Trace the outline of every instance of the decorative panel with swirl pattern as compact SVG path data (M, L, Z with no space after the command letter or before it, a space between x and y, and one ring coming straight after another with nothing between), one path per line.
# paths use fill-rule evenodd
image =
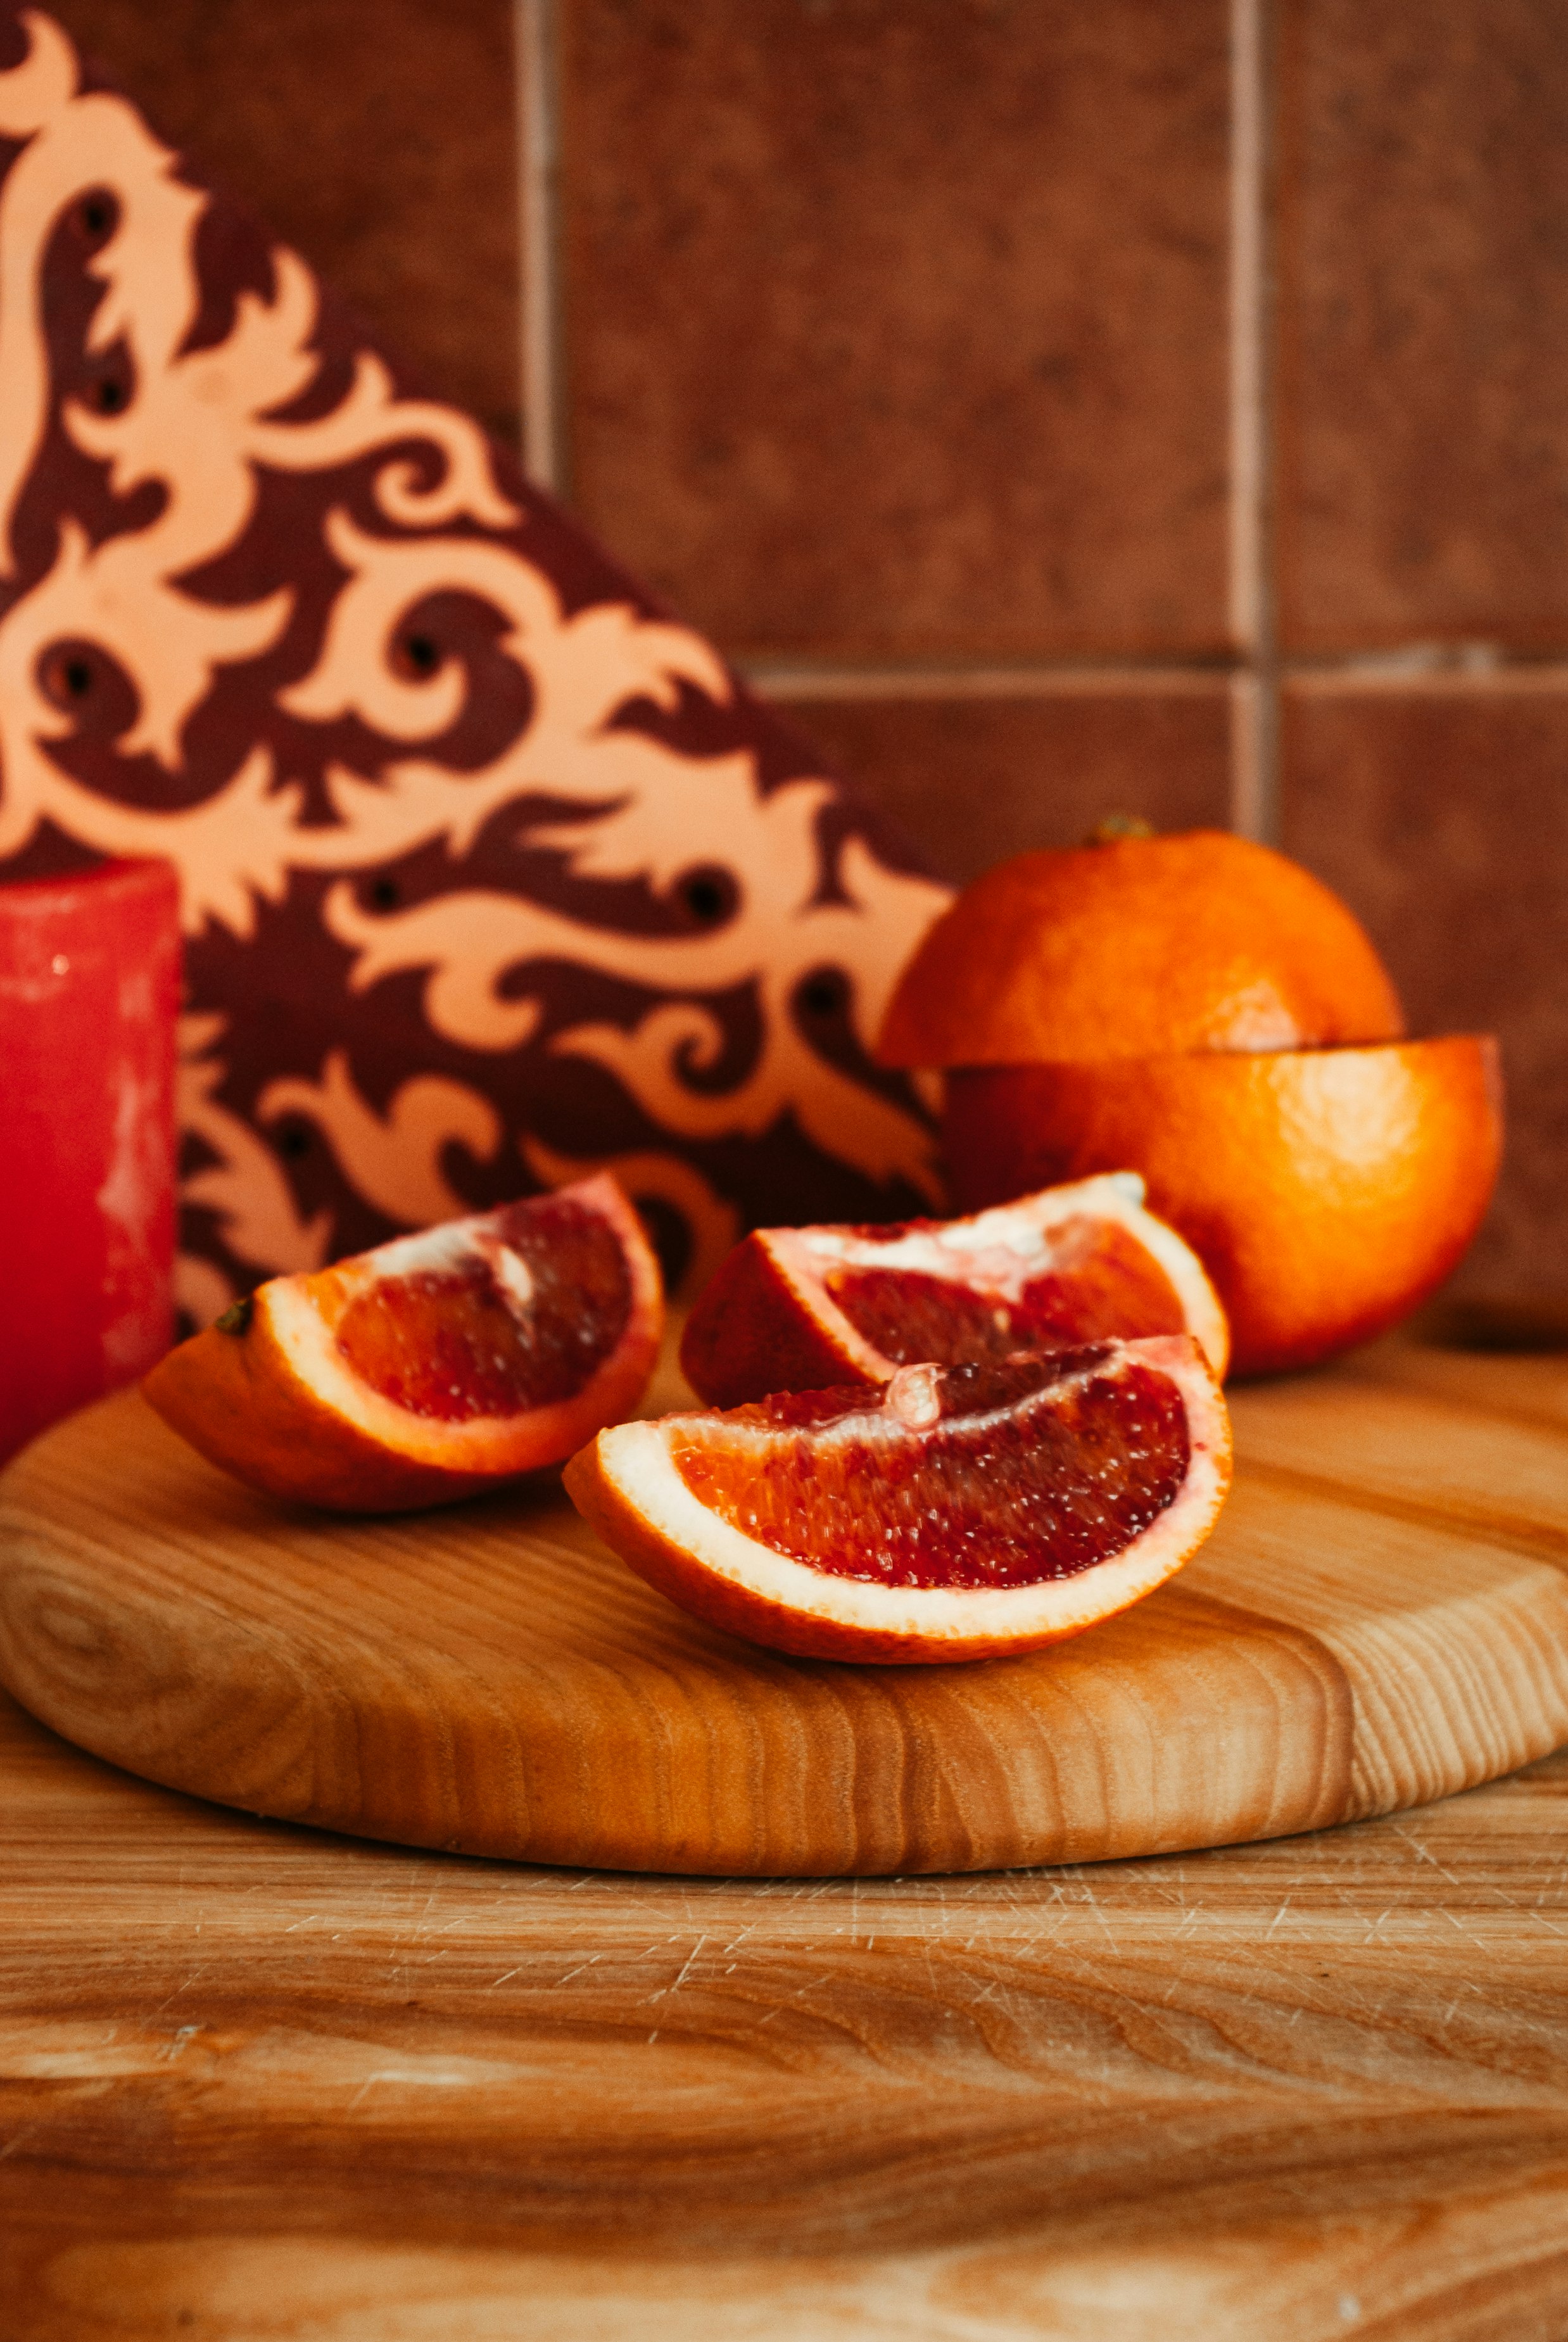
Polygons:
M166 856L179 870L186 935L181 1301L202 1322L264 1275L311 1267L404 1229L606 1166L634 1194L688 1286L755 1221L894 1217L940 1200L929 1121L908 1084L874 1067L869 1049L896 970L946 897L881 819L751 697L704 641L656 608L461 410L421 392L330 297L299 257L192 177L125 97L98 85L51 18L0 11L0 880L67 868L105 855Z

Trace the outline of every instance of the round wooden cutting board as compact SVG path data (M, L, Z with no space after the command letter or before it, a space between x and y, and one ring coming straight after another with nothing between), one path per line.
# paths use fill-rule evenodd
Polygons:
M394 1520L328 1517L254 1496L198 1458L130 1392L104 1402L36 1441L0 1482L0 1678L30 1710L72 1741L150 1779L253 1812L413 1845L556 1864L670 1872L799 1876L956 1871L1165 1852L1293 1833L1430 1799L1512 1769L1568 1740L1568 1584L1553 1566L1323 1476L1324 1376L1299 1386L1315 1469L1292 1468L1292 1388L1266 1394L1267 1460L1247 1463L1243 1394L1239 1479L1213 1539L1178 1580L1118 1620L1034 1657L931 1668L862 1668L769 1656L690 1621L621 1566L552 1486ZM1434 1455L1443 1445L1443 1403L1433 1401Z

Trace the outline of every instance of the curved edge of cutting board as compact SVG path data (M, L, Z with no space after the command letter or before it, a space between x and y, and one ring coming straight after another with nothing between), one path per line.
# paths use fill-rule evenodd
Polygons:
M1089 1636L1027 1658L935 1668L861 1668L764 1654L688 1619L622 1568L554 1489L394 1520L328 1518L272 1503L233 1484L175 1438L133 1392L105 1401L36 1441L0 1481L0 1679L27 1708L70 1740L146 1778L258 1814L412 1845L564 1865L725 1875L894 1875L1104 1859L1281 1836L1436 1797L1512 1769L1568 1739L1568 1585L1553 1568L1444 1532L1242 1480L1211 1543L1181 1579Z

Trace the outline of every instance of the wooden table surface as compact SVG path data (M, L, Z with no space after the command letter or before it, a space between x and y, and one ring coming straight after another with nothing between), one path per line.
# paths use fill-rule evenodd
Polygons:
M261 2342L442 2342L566 2334L590 2342L934 2337L944 2342L1215 2342L1560 2337L1568 2333L1568 1753L1440 1805L1308 1837L1119 1864L915 1880L734 1882L575 1873L404 1851L250 1819L137 1782L73 1749L0 1700L0 2335L5 2342L137 2342L171 2335ZM1321 1378L1323 1451L1279 1454L1273 1393L1239 1395L1239 1450L1268 1468L1355 1486L1395 1518L1438 1518L1517 1551L1568 1561L1568 1361L1475 1357L1394 1344ZM1459 1396L1477 1435L1423 1444L1423 1409Z

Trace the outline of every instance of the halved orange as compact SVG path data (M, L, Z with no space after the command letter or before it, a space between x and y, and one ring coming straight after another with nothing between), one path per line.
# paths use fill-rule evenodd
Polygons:
M1196 1343L1185 1335L1042 1353L955 1367L906 1366L884 1387L787 1395L728 1412L679 1414L605 1430L567 1465L564 1484L579 1509L633 1570L696 1616L769 1647L812 1657L924 1665L1029 1651L1076 1634L1126 1607L1174 1573L1208 1535L1230 1482L1230 1434L1223 1399Z
M1029 1196L969 1218L877 1226L814 1226L754 1232L731 1252L701 1295L687 1323L680 1361L695 1391L712 1406L731 1406L782 1391L882 1385L904 1364L998 1361L1016 1350L1186 1331L1194 1334L1218 1376L1224 1374L1229 1341L1223 1312L1199 1260L1179 1236L1143 1207L1144 1182L1134 1174L1118 1172Z
M316 1273L275 1278L167 1356L142 1384L146 1398L165 1419L211 1460L266 1492L344 1510L386 1511L447 1502L567 1457L599 1428L628 1413L643 1396L655 1360L664 1320L660 1269L634 1210L611 1177L604 1176L393 1242Z
M922 1067L1097 1061L1197 1051L1263 1050L1398 1039L1406 1029L1395 989L1363 928L1334 894L1288 856L1225 832L1200 831L1159 836L1119 838L1077 849L1025 854L994 868L970 886L931 928L901 976L882 1030L877 1054L889 1066Z
M1497 1046L1488 1036L1453 1036L1376 1047L1157 1057L1133 1062L957 1069L948 1076L944 1141L956 1198L972 1206L1113 1166L1134 1165L1146 1180L1150 1205L1200 1254L1230 1318L1233 1372L1246 1375L1304 1366L1383 1331L1415 1309L1458 1264L1483 1219L1500 1166L1503 1130Z

